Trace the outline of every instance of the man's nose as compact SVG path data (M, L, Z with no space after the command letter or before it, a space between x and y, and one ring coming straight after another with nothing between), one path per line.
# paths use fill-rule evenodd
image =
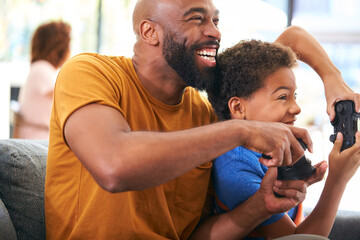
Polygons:
M216 26L213 22L209 22L211 23L207 24L203 32L204 35L212 38L216 38L215 39L220 41L221 37L221 33L217 26L217 24Z

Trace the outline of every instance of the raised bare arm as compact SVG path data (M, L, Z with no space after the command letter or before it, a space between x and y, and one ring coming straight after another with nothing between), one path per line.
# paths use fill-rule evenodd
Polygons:
M292 26L288 28L278 37L276 41L284 45L292 48L294 52L296 52L300 60L304 62L313 68L323 81L327 103L327 112L331 121L335 116L334 106L337 101L344 100L351 100L355 102L355 107L358 113L360 110L360 94L353 92L348 86L343 79L341 73L333 63L321 45L311 34L301 27L296 26Z

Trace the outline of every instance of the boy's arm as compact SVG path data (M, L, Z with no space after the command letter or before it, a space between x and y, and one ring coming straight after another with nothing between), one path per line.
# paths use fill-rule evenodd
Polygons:
M300 233L308 232L319 235L328 236L330 232L344 191L348 182L356 172L360 164L360 132L356 132L356 143L350 148L340 152L343 140L343 136L339 133L329 156L329 173L325 183L324 189L316 206L314 209L302 224L298 226L297 232Z
M291 47L298 56L300 60L312 67L321 78L324 84L325 94L327 102L327 111L331 121L335 116L334 106L337 101L344 100L354 100L356 112L360 112L360 94L354 93L348 86L343 79L340 72L333 63L321 45L314 37L301 27L295 26L288 27L275 41L287 46Z

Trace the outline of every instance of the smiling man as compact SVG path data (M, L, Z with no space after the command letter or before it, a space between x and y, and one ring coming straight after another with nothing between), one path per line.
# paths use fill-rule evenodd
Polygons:
M273 157L269 160L260 159L267 167L287 165L303 156L303 150L296 138L302 138L311 150L311 141L306 130L275 123L253 122L242 120L232 120L214 124L216 117L208 101L196 89L203 89L214 75L217 53L221 36L218 28L219 12L210 0L139 0L133 13L133 25L137 40L134 46L133 58L107 56L96 54L81 54L69 60L60 71L55 87L53 109L51 118L48 161L45 188L45 207L47 239L186 239L190 237L202 239L212 238L221 239L241 238L261 222L273 214L291 209L304 199L307 183L300 181L285 183L276 182L276 174L270 169L266 175L259 191L241 205L229 213L211 217L205 214L208 209L204 207L209 185L212 161L216 157L238 146L242 145ZM341 92L344 99L355 96L345 84L341 85L342 79L337 70L315 42L301 31L299 35L292 31L285 31L281 38L302 53L318 55L315 60L318 69L331 79L328 84L323 77L330 101L334 101L335 91ZM274 197L273 190L286 197L279 199ZM296 39L303 39L301 46L296 43ZM201 215L205 219L199 226ZM334 83L341 87L333 88Z

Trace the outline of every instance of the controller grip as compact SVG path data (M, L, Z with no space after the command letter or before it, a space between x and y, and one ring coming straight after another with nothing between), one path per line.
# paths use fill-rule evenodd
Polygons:
M278 175L277 179L280 180L298 180L305 179L311 176L316 172L316 168L311 165L311 161L304 156L306 155L303 155L297 162L290 166L278 167ZM307 149L307 145L300 139L298 139L299 142L305 151ZM283 196L276 193L274 193L276 197L283 197Z

